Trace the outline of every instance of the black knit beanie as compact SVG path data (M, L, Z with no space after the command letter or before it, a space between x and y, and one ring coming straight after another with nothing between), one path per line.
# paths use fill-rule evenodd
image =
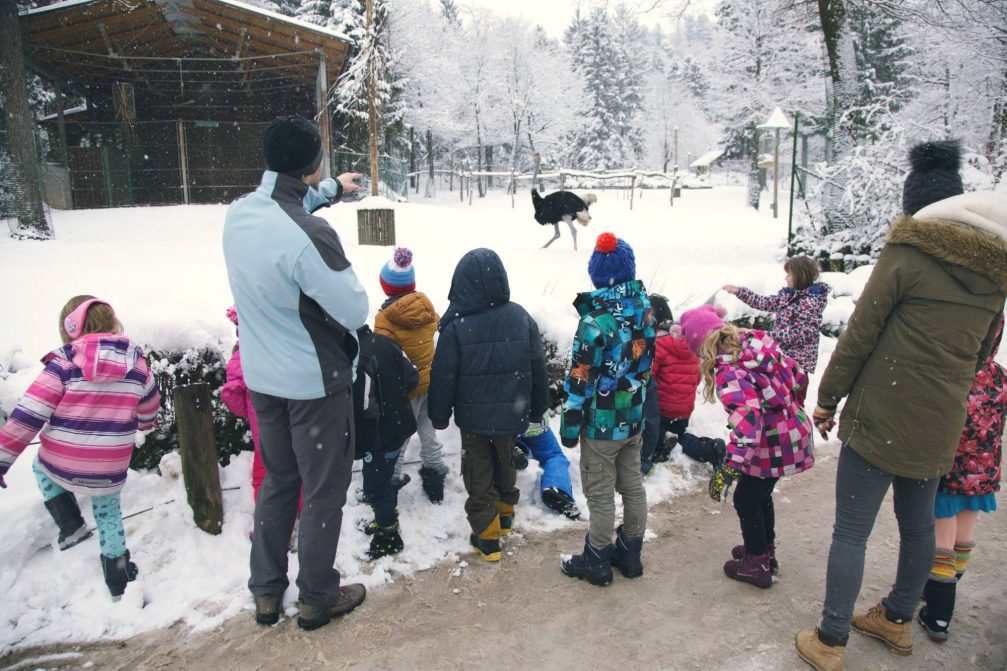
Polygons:
M903 210L905 214L911 216L928 205L964 193L963 184L959 172L961 160L961 146L958 140L943 140L917 144L909 151L910 173L905 180L903 194Z
M262 151L268 169L280 173L285 173L297 178L314 173L320 164L322 157L322 138L314 123L298 115L293 115L278 118L271 122L262 133Z

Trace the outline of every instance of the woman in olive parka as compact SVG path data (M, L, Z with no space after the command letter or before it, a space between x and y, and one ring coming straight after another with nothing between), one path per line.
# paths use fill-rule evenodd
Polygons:
M798 632L796 644L801 657L818 669L840 669L850 627L880 640L899 655L912 654L911 621L930 571L934 549L933 503L940 476L950 470L966 416L966 398L974 376L992 348L1007 292L1007 194L983 193L962 194L959 145L951 140L917 145L910 153L911 170L904 187L902 216L893 222L884 248L820 382L815 422L824 435L832 428L839 401L846 400L839 422L840 453L836 486L836 517L828 564L826 598L819 628ZM896 581L889 595L866 613L852 612L862 583L866 543L889 486L894 488L895 509L900 531L900 550Z

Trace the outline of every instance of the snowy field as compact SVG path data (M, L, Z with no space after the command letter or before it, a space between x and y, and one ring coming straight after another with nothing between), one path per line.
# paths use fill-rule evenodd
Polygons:
M177 454L162 461L162 473L131 473L122 494L127 541L141 574L119 603L112 604L101 575L96 537L62 553L47 546L57 535L29 469L35 448L29 448L9 473L0 501L5 540L0 548L0 599L9 606L0 622L0 655L15 647L45 643L124 638L181 621L193 631L203 631L252 606L246 587L252 514L251 453L243 453L222 471L225 509L224 532L215 538L196 529L186 502ZM471 206L459 203L457 193L397 206L397 240L413 250L418 286L443 312L455 263L469 249L488 246L499 253L508 269L512 299L527 307L546 335L568 349L577 321L571 302L577 292L591 289L586 267L595 236L610 230L635 247L638 274L649 290L666 294L676 313L705 301L727 282L775 292L784 282L782 263L787 220L746 208L744 187L720 187L710 190L688 191L669 208L666 192L647 192L633 207L615 191L602 192L588 229L580 228L579 251L573 251L568 229L548 251L539 249L553 231L535 224L527 194L511 209L510 198L497 192ZM22 242L0 237L0 285L6 287L0 324L0 409L8 413L41 368L39 357L58 346L57 319L60 308L73 294L90 293L111 301L131 338L154 348L177 348L215 343L229 349L235 336L223 312L231 303L220 243L224 205L55 212L56 242ZM346 579L373 588L446 560L463 572L471 560L459 467L459 437L455 428L440 433L451 468L443 505L431 506L421 492L416 464L407 467L414 481L399 494L405 552L371 564L364 558L368 540L357 525L370 519L369 508L355 500L361 476L353 476L337 561ZM322 212L342 237L348 255L371 298L371 318L383 299L377 277L392 248L358 246L354 205L338 205ZM675 459L645 482L651 504L705 485L708 467L687 462L677 450ZM546 531L575 524L541 506L535 463L517 477L522 494L515 531ZM720 408L700 402L691 426L699 434L724 435L724 415ZM858 294L867 272L829 278L840 294ZM578 451L567 451L578 504L588 517L579 482ZM852 310L852 299L844 295L829 306L838 319ZM287 613L294 609L296 557L291 558ZM737 314L741 304L723 292L717 298ZM822 357L826 359L835 342L823 338ZM415 438L407 456L414 462L420 449ZM90 505L82 498L84 517L92 524Z

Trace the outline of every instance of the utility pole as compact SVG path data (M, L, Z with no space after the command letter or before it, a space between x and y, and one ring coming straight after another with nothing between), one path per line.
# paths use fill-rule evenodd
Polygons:
M372 53L372 57L368 69L368 103L369 139L371 196L379 196L378 143L377 77L377 68ZM366 19L367 41L372 43L372 48L377 48L374 21L374 0L366 0Z

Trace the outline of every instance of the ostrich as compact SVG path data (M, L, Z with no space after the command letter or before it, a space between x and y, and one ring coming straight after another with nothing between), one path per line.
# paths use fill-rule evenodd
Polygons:
M550 224L554 226L554 236L542 248L547 248L560 237L559 223L563 221L570 227L575 251L577 247L577 232L572 222L576 219L582 226L587 226L591 219L588 209L590 205L597 201L596 195L588 193L582 198L569 191L560 191L541 197L536 189L532 189L531 194L535 212L534 218L541 225Z

